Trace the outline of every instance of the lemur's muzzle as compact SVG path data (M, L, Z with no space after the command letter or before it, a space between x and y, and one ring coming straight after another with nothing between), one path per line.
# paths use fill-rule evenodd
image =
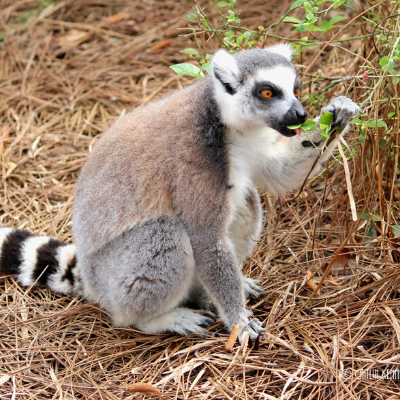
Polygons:
M298 100L294 100L296 101L293 101L292 106L286 114L284 118L288 126L293 125L300 124L306 121L307 117L307 113L306 111Z
M298 100L294 100L292 103L292 107L289 110L284 116L281 121L281 128L279 131L282 135L290 137L296 135L296 132L293 130L287 127L290 126L301 124L306 121L307 117L307 113L306 111Z

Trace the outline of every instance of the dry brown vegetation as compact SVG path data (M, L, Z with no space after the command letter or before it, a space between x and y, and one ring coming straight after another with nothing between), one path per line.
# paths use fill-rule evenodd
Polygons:
M368 127L362 144L356 131L346 140L357 152L348 162L355 205L362 217L353 222L343 163L334 161L327 170L298 193L277 200L265 195L265 235L245 268L248 275L262 280L265 291L259 299L248 302L257 317L266 320L266 332L258 343L235 346L231 352L224 349L228 334L219 321L213 325L207 338L144 334L133 329L112 328L109 317L100 308L81 299L52 293L46 288L21 288L10 276L0 279L0 399L122 399L159 397L177 399L398 399L400 386L400 326L399 223L399 88L392 77L381 70L371 34L375 26L369 20L380 21L379 29L399 36L398 3L358 1L338 28L322 37L316 32L321 45L304 50L296 61L303 76L305 104L314 113L333 96L344 93L363 105L365 121L380 119L387 123L388 129ZM168 65L189 60L178 51L194 46L192 38L176 28L186 27L185 16L194 4L190 1L68 0L59 2L24 0L0 0L0 224L71 240L71 218L74 183L87 155L100 133L126 110L189 84L192 79L175 75ZM249 28L275 23L287 11L292 1L241 1L243 24ZM278 24L266 40L267 46L281 37L299 39L289 24ZM133 383L148 383L153 393L141 394ZM313 292L305 278L307 271L320 290L319 294ZM380 374L393 368L398 370L397 380ZM212 41L206 45L209 52L219 45ZM368 70L370 77L361 77Z

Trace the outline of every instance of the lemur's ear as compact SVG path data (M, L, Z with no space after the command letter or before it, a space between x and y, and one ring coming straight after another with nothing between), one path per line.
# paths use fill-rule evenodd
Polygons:
M233 56L224 50L219 50L214 54L212 61L212 71L214 76L217 80L221 82L227 92L232 95L235 93L240 81L239 77L240 75L238 66Z
M278 54L284 57L290 61L292 61L293 49L287 44L280 44L276 45L266 49L268 52L272 52L273 53Z

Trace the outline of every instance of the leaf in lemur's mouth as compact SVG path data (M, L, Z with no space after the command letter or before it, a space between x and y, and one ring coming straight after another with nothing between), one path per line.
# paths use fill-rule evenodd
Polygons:
M316 122L313 120L308 120L304 122L305 123L288 126L288 128L295 131L297 135L298 134L301 134L303 131L306 132L314 130L316 126Z

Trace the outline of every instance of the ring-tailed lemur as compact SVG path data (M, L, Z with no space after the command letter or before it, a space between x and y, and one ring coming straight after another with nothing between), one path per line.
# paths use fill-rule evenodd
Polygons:
M22 285L47 284L54 291L82 295L99 304L110 313L116 326L132 326L147 332L208 333L205 329L213 320L213 314L204 311L212 300L228 330L241 323L240 340L245 330L255 339L263 329L258 319L249 319L251 312L244 307L247 295L259 295L261 289L258 282L242 276L239 265L251 252L261 233L262 213L257 187L275 194L284 193L300 186L320 154L323 141L318 129L304 137L298 129L292 130L287 127L304 122L308 116L298 99L300 86L288 45L278 45L270 48L243 51L233 56L220 49L213 58L211 76L163 99L135 109L115 122L102 136L82 170L77 186L74 207L73 226L76 248L47 237L36 237L27 232L8 228L0 229L0 268L5 274L14 274ZM334 124L344 129L360 108L348 98L338 96L326 109L334 114ZM313 172L318 172L335 145L335 140L325 150Z

